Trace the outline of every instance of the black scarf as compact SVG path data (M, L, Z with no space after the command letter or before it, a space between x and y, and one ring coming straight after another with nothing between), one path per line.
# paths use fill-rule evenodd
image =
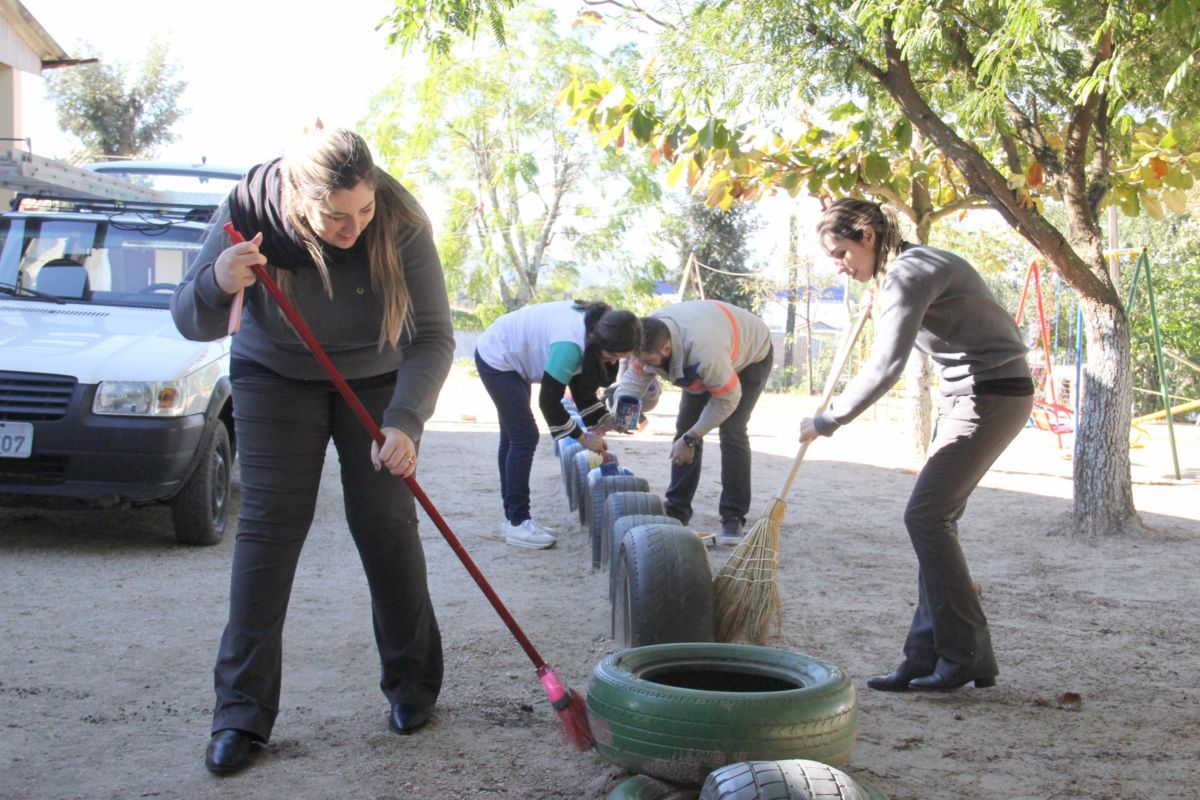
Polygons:
M262 231L263 239L260 249L272 267L286 270L316 268L312 258L286 217L282 202L282 177L279 166L280 158L253 167L231 192L229 199L230 217L235 229L248 239Z

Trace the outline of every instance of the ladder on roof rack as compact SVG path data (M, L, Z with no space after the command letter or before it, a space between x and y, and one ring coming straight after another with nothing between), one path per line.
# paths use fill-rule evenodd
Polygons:
M167 202L168 198L165 193L58 161L15 149L10 149L0 154L0 188L46 198L63 197L159 203Z
M74 197L51 196L18 194L12 203L17 211L61 211L110 215L125 214L140 216L148 220L169 220L209 222L216 208L214 204L167 203Z

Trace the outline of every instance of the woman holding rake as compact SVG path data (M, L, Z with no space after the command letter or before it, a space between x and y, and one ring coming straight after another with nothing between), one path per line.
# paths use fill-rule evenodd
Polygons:
M977 688L993 687L998 671L986 619L958 541L957 527L970 495L992 464L1025 425L1033 403L1033 387L1024 344L1016 325L968 262L951 252L903 241L894 214L874 203L850 198L836 201L823 212L817 228L823 250L839 265L839 271L862 283L878 277L876 336L869 361L822 414L801 421L800 441L831 435L881 398L900 377L913 346L931 357L939 371L941 396L937 424L929 455L909 498L904 519L918 562L918 603L904 647L904 660L890 674L869 678L867 686L880 691L952 690L972 681Z

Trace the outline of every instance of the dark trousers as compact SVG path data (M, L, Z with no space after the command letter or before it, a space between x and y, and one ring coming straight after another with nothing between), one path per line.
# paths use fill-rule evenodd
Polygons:
M769 349L765 358L746 367L738 374L742 395L736 409L719 427L719 443L721 455L721 491L718 509L722 520L734 519L744 523L751 501L751 453L747 429L748 421L769 376L773 361L773 349ZM699 484L703 458L703 441L695 447L691 464L673 465L664 503L667 513L687 524L693 514L692 501ZM676 440L689 430L699 418L710 397L709 393L694 394L683 392L676 421Z
M998 457L1025 425L1032 407L1032 397L969 395L942 398L929 458L918 477L905 512L905 523L919 563L919 601L904 648L906 661L923 674L952 665L964 665L973 677L993 677L998 671L986 619L958 540L958 521L964 514L969 496Z
M384 470L376 471L370 461L371 438L331 384L323 382L297 382L269 375L254 374L235 378L233 388L237 448L241 465L242 500L233 559L228 623L222 638L215 670L216 703L212 731L237 728L267 740L277 716L282 673L282 633L297 562L314 514L326 450L331 437L338 451L346 518L370 587L375 638L381 661L381 688L390 703L434 704L444 675L441 638L427 586L426 565L419 535L414 499L402 480ZM379 420L393 393L394 379L355 382L356 392L373 417Z
M490 366L476 352L475 362L481 379L498 412L500 431L500 439L497 458L501 485L501 494L505 517L511 524L519 524L530 518L530 473L539 438L539 432L531 408L531 385L515 371L500 371Z

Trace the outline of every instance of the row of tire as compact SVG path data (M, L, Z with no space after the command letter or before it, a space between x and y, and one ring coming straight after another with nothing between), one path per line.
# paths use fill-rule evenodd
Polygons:
M662 497L649 491L649 483L611 457L607 463L576 441L568 439L556 443L567 501L590 539L593 569L609 571L609 600L612 611L611 635L620 646L632 647L671 642L713 642L712 574L706 549L700 535L665 513Z
M700 535L666 514L662 499L649 491L648 482L614 460L601 464L601 457L570 439L555 443L568 503L590 540L593 570L608 569L613 638L623 649L602 660L591 677L587 705L599 755L634 774L611 791L608 800L883 800L881 795L835 768L848 760L857 729L858 705L853 685L838 667L803 655L764 647L713 642L712 574L707 551ZM749 675L749 681L782 681L775 691L704 690L701 686L715 674Z

